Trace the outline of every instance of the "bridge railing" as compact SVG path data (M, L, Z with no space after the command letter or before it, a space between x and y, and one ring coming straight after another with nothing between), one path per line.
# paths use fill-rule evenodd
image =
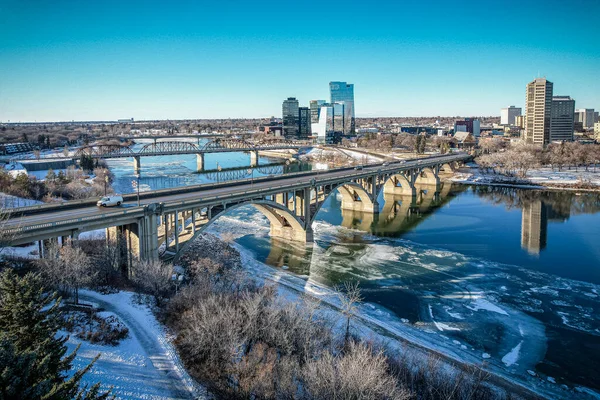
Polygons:
M296 173L284 174L272 177L265 177L252 180L246 179L218 184L207 184L197 185L181 188L155 190L144 196L140 195L140 199L159 197L166 194L182 194L210 188L239 186L254 182L274 181L309 175L315 175L315 171L305 171ZM410 169L415 167L435 165L444 162L463 160L469 158L469 154L453 154L428 157L430 158L409 161L411 164L397 163L393 162L386 166L381 163L372 164L367 167L381 166L377 173L389 173L405 169ZM27 215L37 212L54 211L96 204L96 200L78 200L59 204L38 205L13 209L9 214ZM275 191L283 189L291 189L295 186L306 186L305 182L297 185L287 185L271 186L267 188L253 189L221 196L203 197L201 202L224 199L256 193L263 193L267 191ZM374 171L357 171L344 177L349 179L360 178L372 175ZM129 212L140 211L140 206L130 209L113 213L104 213L100 216L125 214ZM168 206L177 205L184 205L193 202L198 204L197 200L185 200L178 202L170 202ZM328 179L318 179L318 184L326 184L330 181L339 181L339 177ZM348 170L354 170L354 166L326 171L327 173L338 172ZM54 222L52 226L56 226L79 221L79 218L74 220ZM125 201L137 199L135 194L123 195ZM98 218L96 216L89 216L86 220ZM28 225L32 229L38 225Z

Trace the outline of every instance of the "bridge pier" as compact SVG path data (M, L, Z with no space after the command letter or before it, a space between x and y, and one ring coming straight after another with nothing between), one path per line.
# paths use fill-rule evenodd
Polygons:
M250 166L253 167L257 167L259 158L258 151L250 151Z
M140 174L141 168L141 157L139 156L134 156L133 160L134 172L136 174Z
M197 162L197 172L200 172L204 171L204 153L198 153L196 154Z

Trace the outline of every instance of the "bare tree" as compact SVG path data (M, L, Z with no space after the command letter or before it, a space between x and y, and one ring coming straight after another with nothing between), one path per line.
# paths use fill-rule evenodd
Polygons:
M38 266L42 274L46 276L50 282L58 288L67 292L72 291L74 295L76 304L79 304L79 289L93 283L97 273L88 255L80 248L70 241L61 247L56 243L49 245L45 252L45 256L37 261Z
M356 282L345 282L341 287L337 288L338 297L340 301L340 311L346 319L346 327L344 341L347 344L350 336L350 321L363 299L361 293L358 281Z
M153 296L157 306L161 306L165 298L167 298L172 288L172 267L158 260L141 260L141 261L134 263L132 270L132 280L140 290Z

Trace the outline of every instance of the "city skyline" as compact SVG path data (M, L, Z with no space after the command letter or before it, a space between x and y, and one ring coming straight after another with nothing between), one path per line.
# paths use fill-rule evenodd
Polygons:
M600 108L599 56L595 47L600 28L592 23L581 23L566 36L561 30L546 29L568 21L582 21L600 12L599 2L580 1L573 5L557 1L496 4L484 7L473 1L463 1L458 5L434 0L425 5L411 2L400 4L382 2L373 10L357 2L333 3L315 13L310 6L287 17L291 6L267 1L258 6L238 3L225 7L212 3L182 3L169 7L151 2L86 4L69 2L25 4L0 0L0 10L7 18L0 30L0 51L9 57L0 57L0 121L37 121L114 120L133 117L137 120L174 119L257 118L280 114L281 100L294 95L302 105L312 100L329 98L326 83L332 81L352 82L356 86L355 97L359 104L355 117L450 116L499 115L500 109L509 104L524 108L522 87L538 75L556 83L555 92L573 97L581 108ZM468 26L447 27L469 10ZM348 29L323 29L321 27L344 22ZM287 24L268 24L285 16ZM530 34L543 29L545 35Z

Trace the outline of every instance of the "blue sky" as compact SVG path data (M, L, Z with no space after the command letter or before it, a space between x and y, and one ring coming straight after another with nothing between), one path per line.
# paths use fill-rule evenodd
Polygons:
M525 84L540 74L554 82L555 94L573 96L577 107L600 108L600 24L596 23L600 8L599 0L495 1L288 1L123 1L0 0L0 121L114 120L119 118L156 119L263 117L281 114L281 102L288 96L296 96L303 105L312 99L328 99L328 81L337 80L355 83L356 116L499 115L499 108L511 105L524 106Z

